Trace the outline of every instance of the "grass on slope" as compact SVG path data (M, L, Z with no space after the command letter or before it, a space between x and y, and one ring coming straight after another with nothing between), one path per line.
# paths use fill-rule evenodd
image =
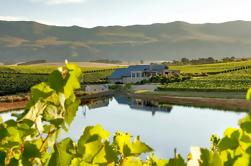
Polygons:
M6 72L11 73L21 73L42 74L48 74L50 73L58 67L54 66L0 66L0 73ZM109 66L89 66L87 67L81 67L82 71L84 72L88 72L92 71L95 72L97 70L104 70L115 69L119 67L113 66L115 67Z
M0 66L0 93L4 94L20 92L27 92L34 85L38 83L43 81L47 81L48 75L46 75L50 73L58 67L52 66ZM83 67L81 68L83 72L87 72L88 73L84 73L82 78L84 83L106 83L107 81L107 77L110 76L116 67L110 67L112 66L106 67L98 66L96 67ZM39 74L44 74L42 75L37 75Z
M107 82L107 78L112 75L113 70L106 70L108 71L104 71L92 73L85 73L82 78L83 78L83 82L86 83L103 83Z
M246 70L235 71L228 73L219 74L215 75L211 75L207 77L195 77L190 80L189 80L182 82L171 83L160 87L160 90L185 90L206 91L240 91L245 92L251 85L251 69L244 69Z
M238 68L246 66L251 66L251 60L248 60L246 61L233 62L221 63L210 64L196 65L192 65L174 66L170 66L170 69L175 70L179 70L183 73L201 73L216 72L220 72L233 69L236 68Z

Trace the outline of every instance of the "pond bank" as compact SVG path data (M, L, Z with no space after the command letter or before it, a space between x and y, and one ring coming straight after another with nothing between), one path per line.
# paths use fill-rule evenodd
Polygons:
M187 91L154 91L153 94L155 95L159 95L163 96L164 95L168 96L185 97L194 97L209 98L213 98L230 99L245 99L246 97L246 92L230 92L216 91L218 92L212 91L191 91L185 90Z
M4 112L8 111L17 110L23 109L26 105L28 101L18 101L14 102L10 102L0 103L0 112Z
M115 93L115 91L111 90L104 92L96 93L85 95L80 95L76 94L77 97L81 100L85 100L98 98L107 97L112 97Z
M135 98L139 98L145 100L154 100L165 103L179 105L195 106L200 107L216 108L226 110L232 110L246 112L248 111L251 105L247 100L243 99L230 99L216 98L196 97L190 97L172 96L156 94L154 92L152 93L128 93L129 96Z
M29 99L29 94L21 94L23 95L19 95L1 96L0 99L0 112L4 112L8 111L15 110L23 109L27 103ZM92 94L87 94L79 92L76 93L76 95L81 101L84 100L88 100L98 98L107 97L111 97L115 94L114 91L106 91L108 92L104 92Z
M225 98L220 98L200 97L180 96L168 95L165 93L151 92L135 93L131 92L115 91L111 90L111 91L104 92L92 94L88 94L76 93L76 96L82 101L84 101L92 99L108 97L111 97L117 94L122 94L124 93L130 97L135 98L137 98L145 100L152 100L165 103L167 104L180 105L191 106L200 107L215 108L225 110L233 110L242 112L246 112L248 111L250 107L250 103L244 99L233 98L229 99ZM29 98L28 95L23 95L23 97L9 96L4 100L1 102L0 100L0 112L3 112L13 110L23 109L27 103ZM81 102L82 104L85 102Z

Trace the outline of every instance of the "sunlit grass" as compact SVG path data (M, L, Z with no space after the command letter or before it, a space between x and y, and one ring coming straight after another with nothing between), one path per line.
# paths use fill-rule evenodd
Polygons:
M251 66L251 60L247 60L249 61L232 62L222 63L209 64L197 65L190 65L174 66L170 66L170 69L175 70L179 70L183 73L202 73L215 72L219 72L232 69L235 68L237 68L245 66Z

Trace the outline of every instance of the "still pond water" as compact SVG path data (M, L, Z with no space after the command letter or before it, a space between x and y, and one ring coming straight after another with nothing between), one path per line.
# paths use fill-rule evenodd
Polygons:
M141 139L153 148L158 156L163 157L172 157L174 148L176 148L178 153L179 153L185 157L189 151L191 146L210 147L210 136L215 133L221 136L224 131L227 127L238 127L238 120L246 114L242 113L238 113L229 111L224 111L213 109L188 107L172 105L174 106L164 105L162 107L154 102L144 101L132 99L122 96L117 96L117 97L88 101L86 105L80 106L76 116L70 128L68 133L61 135L61 138L70 137L75 140L78 140L85 126L100 124L113 135L118 130L131 133L134 136L140 135ZM0 114L4 120L10 119L10 113Z

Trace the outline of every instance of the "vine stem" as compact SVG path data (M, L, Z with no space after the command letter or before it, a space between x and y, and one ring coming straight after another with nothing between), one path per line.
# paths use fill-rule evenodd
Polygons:
M49 130L48 134L44 140L43 138L42 145L40 147L39 151L41 152L43 151L41 151L44 145L48 139L51 135L52 134L56 131L58 131L56 129L51 131Z

